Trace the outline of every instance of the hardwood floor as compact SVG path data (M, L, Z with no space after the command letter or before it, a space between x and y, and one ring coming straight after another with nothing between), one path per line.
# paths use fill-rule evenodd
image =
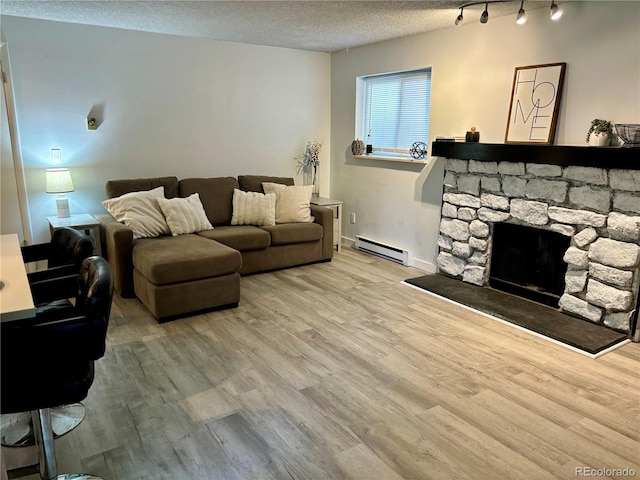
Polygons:
M136 299L115 298L105 357L96 363L96 380L85 403L88 416L78 428L56 441L59 472L83 471L102 476L106 480L167 479L318 479L392 480L403 479L564 479L580 477L580 469L633 469L640 477L640 344L630 344L594 360L400 284L402 280L424 273L345 248L331 262L241 278L242 294L239 308L199 315L159 325ZM3 449L8 465L25 456L26 449Z

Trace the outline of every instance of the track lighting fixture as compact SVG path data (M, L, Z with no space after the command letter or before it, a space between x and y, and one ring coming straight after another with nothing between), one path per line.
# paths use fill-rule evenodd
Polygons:
M556 1L552 0L550 8L550 18L553 20L557 20L561 17L563 12L562 11L555 2Z
M520 8L518 12L517 17L516 23L520 25L526 23L527 17L526 13L523 7L524 3L524 0L522 0Z
M459 6L460 12L455 21L455 25L458 26L462 25L463 21L463 12L465 8L475 6L484 5L485 7L480 17L480 23L486 24L489 18L488 7L489 4L500 3L516 3L516 1L520 1L520 8L517 13L516 23L521 25L527 22L527 14L524 8L524 0L518 0L514 1L510 0L485 0L483 1L475 1L466 3ZM562 15L562 11L556 3L555 0L552 0L550 8L550 17L554 20L559 19Z
M488 3L485 4L485 9L481 15L480 22L484 24L488 22L489 15L488 12Z
M460 26L462 24L463 20L463 13L464 7L461 7L460 12L460 13L457 18L456 17L455 24L456 26Z

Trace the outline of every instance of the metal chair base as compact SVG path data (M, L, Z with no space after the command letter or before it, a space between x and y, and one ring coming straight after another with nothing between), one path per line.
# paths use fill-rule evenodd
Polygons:
M12 470L8 471L8 479L11 480L39 474L38 465L29 467ZM100 477L86 474L64 474L62 475L58 475L51 480L104 480Z
M104 480L100 477L99 477L87 474L66 474L62 475L58 475L56 480Z
M31 446L35 445L35 438L31 412L22 412L18 413L2 415L1 422L1 445L9 447L16 447ZM85 407L80 403L65 405L51 408L51 422L53 431L54 439L59 437L69 432L79 425L83 420L86 414Z
M38 453L38 463L34 465L15 469L7 471L7 475L9 479L19 478L25 476L33 474L38 474L42 480L102 480L102 478L87 474L66 474L58 475L54 447L54 442L50 409L44 408L30 412L32 419L35 440Z

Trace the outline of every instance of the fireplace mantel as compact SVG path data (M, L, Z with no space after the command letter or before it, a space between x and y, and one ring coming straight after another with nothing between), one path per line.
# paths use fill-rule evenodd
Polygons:
M563 166L575 166L640 170L640 148L608 147L559 146L551 145L527 144L494 144L470 142L433 142L431 155L436 156L456 159L498 162L502 161L549 164Z

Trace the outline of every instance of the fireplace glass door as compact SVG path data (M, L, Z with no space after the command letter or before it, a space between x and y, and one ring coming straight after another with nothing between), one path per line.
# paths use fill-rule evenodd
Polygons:
M563 261L563 257L570 244L570 238L557 232L520 225L505 223L495 223L493 233L489 285L494 288L524 297L557 308L559 299L564 292L567 264Z

